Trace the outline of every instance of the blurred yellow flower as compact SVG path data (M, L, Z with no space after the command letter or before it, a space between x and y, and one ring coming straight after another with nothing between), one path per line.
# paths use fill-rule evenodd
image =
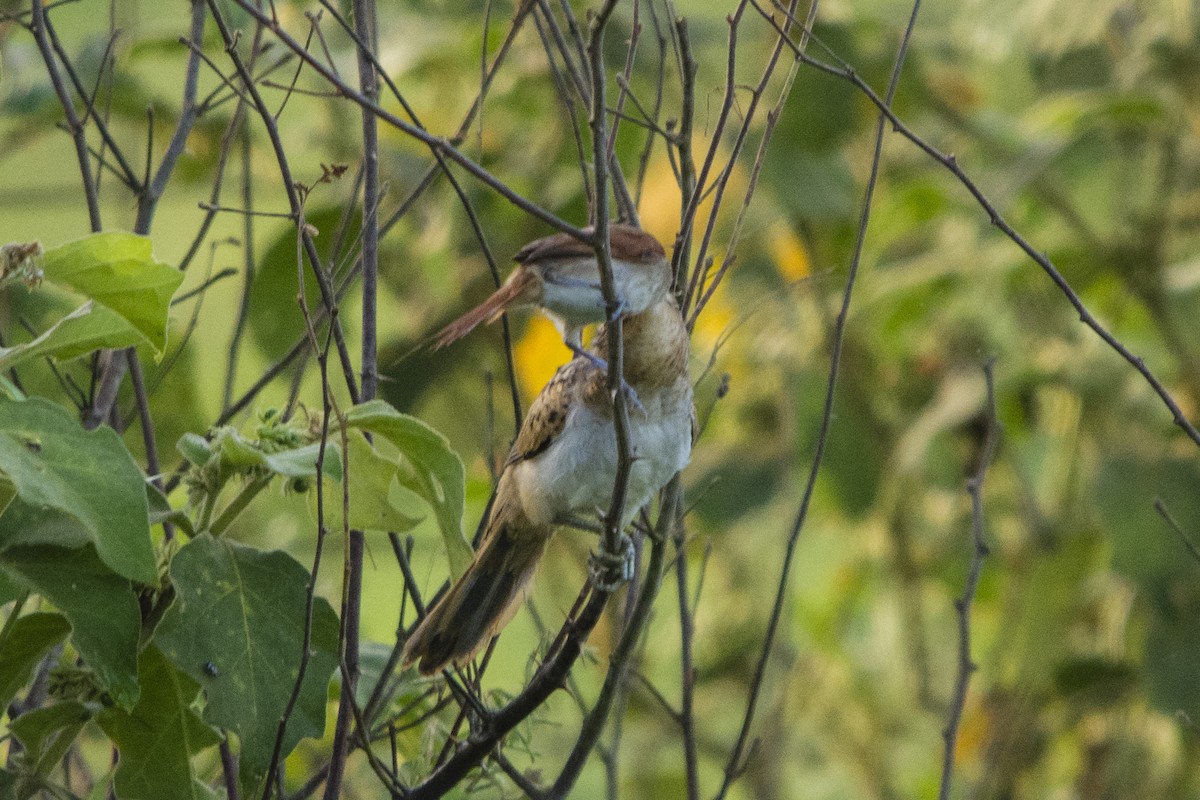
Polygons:
M572 356L570 351L563 343L560 333L550 320L540 315L535 315L530 321L523 336L514 345L514 357L518 381L523 394L527 398L534 397L550 379L561 365L565 364Z
M808 252L803 243L790 226L783 222L778 222L771 227L768 247L772 260L781 276L790 283L808 277L811 271L811 263Z

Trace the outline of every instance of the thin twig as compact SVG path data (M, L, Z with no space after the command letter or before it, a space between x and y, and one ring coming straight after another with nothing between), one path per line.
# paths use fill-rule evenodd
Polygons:
M677 475L663 492L663 503L658 522L658 535L651 537L651 552L647 567L645 581L629 623L625 628L611 656L604 683L595 704L585 719L578 738L560 774L548 794L552 798L565 798L569 795L602 731L613 702L625 679L628 664L648 620L660 587L666 559L667 542L672 538L672 533L682 523L682 488Z
M281 178L292 211L299 220L302 211L302 203L275 120L253 82L249 69L239 54L236 39L228 26L216 0L206 0L217 25L229 56L263 122L273 148ZM311 233L306 226L299 226L299 233L303 248L320 291L323 305L329 310L331 327L345 383L352 402L358 402L359 391L352 362L341 327L336 317L336 297L313 241ZM253 6L239 3L239 7L245 8L269 28L274 24L274 32L279 33L278 26L270 20L262 17L262 12Z
M234 0L235 4L261 23L282 43L308 64L344 96L369 110L381 120L451 159L512 204L561 231L572 235L581 241L590 241L590 235L580 228L565 221L514 191L504 182L464 154L447 139L432 134L384 109L380 105L349 85L304 49L303 46L249 0Z
M332 408L327 371L328 352L331 340L331 332L327 333L323 348L316 340L316 335L305 303L301 301L300 305L305 318L309 345L317 354L317 361L321 376L322 396L323 404L318 452L315 464L316 477L317 533L312 566L306 590L303 629L299 662L291 693L282 713L265 779L262 800L269 800L274 786L274 775L279 767L287 724L299 699L310 657L312 631L317 582L328 530L325 524L324 463L327 447L329 424Z
M1170 392L1146 365L1144 359L1136 355L1101 324L1084 304L1079 295L1047 256L1035 249L1031 243L1015 230L973 179L960 167L955 156L942 153L917 134L897 117L886 102L858 75L854 68L837 58L838 63L830 64L810 57L792 43L793 53L802 63L851 83L873 104L892 126L893 131L904 137L949 171L985 211L991 224L1000 230L1046 273L1077 313L1081 322L1098 336L1138 372L1171 413L1173 423L1182 429L1193 442L1200 446L1200 432L1188 419ZM753 0L749 0L760 13L778 27L777 23ZM809 30L806 35L831 53Z
M125 157L123 152L114 139L102 115L96 113L94 104L103 70L97 75L96 88L91 94L87 93L57 34L57 30L50 19L46 16L45 25L51 44L76 92L85 103L84 115L79 124L84 125L89 121L93 122L100 134L105 147L109 149L121 170L113 170L122 183L134 191L138 191L141 185ZM116 39L115 35L110 37L106 49L105 57L100 62L103 66L111 57L111 51Z
M1170 513L1162 499L1156 497L1153 502L1154 508L1167 523L1176 533L1185 547L1197 562L1200 562L1200 549L1185 532L1179 522Z
M30 27L67 121L67 129L72 137L81 174L85 198L92 232L99 232L102 228L97 187L90 165L90 155L83 127L64 82L48 38L46 20L46 9L40 0L30 0L31 16Z
M191 0L191 27L188 38L195 46L190 48L184 81L181 112L171 139L154 175L144 186L139 199L134 231L143 234L149 233L157 203L165 191L178 159L182 154L197 117L196 97L200 62L198 51L202 41L206 16L204 0Z
M977 668L970 656L971 630L970 611L980 578L984 560L989 551L984 538L984 524L982 492L986 471L993 458L999 436L993 374L994 361L989 361L982 366L987 388L987 432L975 473L967 482L967 490L971 500L972 556L962 596L954 601L959 631L958 668L946 726L943 732L944 745L939 800L949 800L953 775L954 754L960 722L964 711L970 677Z
M240 792L238 774L238 761L232 751L227 735L220 740L219 749L223 769L222 774L227 800L240 800Z
M360 260L362 273L361 372L361 399L365 402L374 398L378 384L377 361L377 314L379 155L377 118L364 105L361 109L361 121L363 156L363 216ZM363 560L365 544L363 531L351 529L349 533L340 646L344 671L329 771L324 793L325 800L336 800L340 796L345 762L349 750L354 698L359 676L359 633L362 599ZM374 63L376 9L374 0L353 0L358 75L362 94L374 103L378 99L378 85ZM367 732L360 721L359 727L365 737ZM372 756L369 746L363 749Z
M693 654L694 627L692 609L688 596L688 577L686 545L681 525L676 534L676 568L677 602L679 612L681 693L678 720L683 740L684 762L688 800L699 800L699 783L694 701L695 672Z
M833 408L844 338L852 296L864 247L881 160L886 115L881 111L876 129L871 171L866 185L854 250L849 267L847 279L834 329L822 419L812 462L800 506L788 536L782 566L766 634L752 680L746 710L737 741L726 764L724 781L716 796L717 800L725 796L733 782L745 769L742 757L745 750L775 637L782 614L795 548L807 517L833 419ZM901 41L893 67L884 107L888 108L895 92L921 1L915 0L905 33ZM780 34L786 38L786 30L776 27Z

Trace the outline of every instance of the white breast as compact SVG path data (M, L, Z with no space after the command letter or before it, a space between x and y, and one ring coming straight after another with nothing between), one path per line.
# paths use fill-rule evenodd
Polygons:
M616 475L617 453L615 432L611 421L580 404L569 411L564 429L549 448L537 457L514 465L514 475L526 513L533 522L549 524L568 516L592 517L597 510L607 512ZM691 390L685 377L678 386L639 397L647 413L630 409L630 441L634 457L628 482L623 526L688 462L691 445Z

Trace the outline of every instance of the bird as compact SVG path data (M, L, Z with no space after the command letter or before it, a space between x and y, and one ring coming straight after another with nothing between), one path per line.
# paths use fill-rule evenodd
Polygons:
M557 527L609 507L617 472L618 459L614 419L614 397L609 390L606 370L600 366L609 355L610 325L598 329L589 351L577 354L559 369L534 400L503 467L483 524L482 540L465 572L429 610L406 641L401 660L427 675L465 663L509 622L526 593L537 565ZM624 379L640 398L640 411L629 414L629 438L632 458L620 531L689 460L694 432L693 393L688 365L688 333L677 303L669 292L671 269L660 242L633 225L613 225L611 237L615 287L621 299ZM558 234L532 242L518 253L515 274L491 297L449 327L456 332L473 327L516 305L536 304L561 322L567 335L604 309L595 250L568 235Z
M483 302L445 327L435 336L434 349L443 348L465 336L481 324L494 322L506 311L533 306L541 307L559 330L567 347L576 355L588 359L602 369L607 369L606 361L582 347L582 332L585 326L602 322L607 318L607 306L601 288L595 252L591 245L565 233L538 239L521 248L514 256L517 267L502 286ZM617 315L636 314L655 302L665 293L670 276L663 247L654 237L634 225L612 224L609 231L613 277L617 292ZM590 234L594 228L583 229Z

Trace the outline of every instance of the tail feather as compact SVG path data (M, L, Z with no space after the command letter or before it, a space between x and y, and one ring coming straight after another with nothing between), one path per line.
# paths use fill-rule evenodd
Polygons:
M514 536L510 527L500 527L493 536L487 538L464 574L429 612L407 641L402 656L403 664L417 663L421 674L432 674L451 664L460 664L468 660L502 628L516 611L549 539L549 532L522 530L520 536Z
M539 282L535 274L532 270L519 267L502 286L481 303L444 328L436 335L434 349L441 349L462 338L481 324L492 322L508 309L519 304L536 302Z

